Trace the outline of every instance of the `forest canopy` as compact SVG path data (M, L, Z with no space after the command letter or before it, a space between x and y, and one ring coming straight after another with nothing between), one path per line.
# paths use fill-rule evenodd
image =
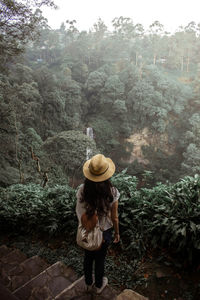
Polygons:
M88 147L85 137L87 127L93 127L94 139L91 144L95 154L97 150L112 158L116 163L119 171L127 167L127 172L140 177L147 171L153 172L154 181L174 181L185 175L193 175L199 172L200 120L199 106L200 102L200 59L199 55L200 39L200 25L193 22L179 28L173 33L168 33L159 21L153 22L146 31L142 24L134 24L132 19L124 17L115 18L112 22L113 30L109 29L100 17L89 31L79 31L76 26L76 20L68 20L60 25L60 29L51 29L38 8L42 5L54 6L52 1L4 1L0 5L1 14L0 27L0 41L1 45L0 62L1 71L0 80L0 129L1 141L0 184L4 186L13 183L21 181L25 182L34 181L39 182L41 174L37 174L35 162L31 156L30 147L40 162L42 170L50 172L50 178L70 177L74 167L78 170L83 158L84 147ZM63 134L70 138L66 144L66 152L62 152L65 162L61 161L60 150L53 141L63 141ZM71 138L77 137L78 152L74 150L70 143ZM51 140L51 154L48 144ZM80 171L76 176L82 176Z

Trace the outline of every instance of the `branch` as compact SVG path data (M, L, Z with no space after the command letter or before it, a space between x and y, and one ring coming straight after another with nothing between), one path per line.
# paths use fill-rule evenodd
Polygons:
M20 177L20 182L21 184L24 183L24 175L22 171L22 154L20 154L20 159L18 156L18 148L19 134L17 126L16 115L15 116L14 125L16 133L15 140L15 156L18 166L19 173Z
M31 156L32 159L36 161L36 165L37 171L40 175L42 178L41 185L43 188L47 185L48 179L48 171L44 171L42 175L42 173L40 165L39 158L34 154L32 146L30 146Z

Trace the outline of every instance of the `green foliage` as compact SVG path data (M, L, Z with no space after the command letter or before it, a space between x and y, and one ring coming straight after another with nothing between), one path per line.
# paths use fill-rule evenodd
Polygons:
M188 129L185 134L184 144L187 145L187 146L184 153L183 154L184 159L181 166L184 173L189 174L193 174L193 175L200 172L200 166L199 168L200 162L200 114L198 113L194 113L188 121L189 124Z
M146 141L152 148L144 153L144 160L149 161L148 169L157 174L161 181L178 179L179 175L192 174L198 171L198 160L193 160L192 155L198 156L199 140L198 116L193 116L199 108L199 94L198 83L199 77L197 64L199 60L198 50L199 38L199 26L193 22L170 36L164 30L163 25L156 21L151 24L148 31L144 30L142 24L134 24L130 18L119 17L113 20L113 31L109 32L103 21L99 19L89 31L79 32L76 26L76 20L67 20L66 24L61 24L60 29L50 29L38 9L34 15L32 4L36 7L41 4L53 4L49 0L39 1L33 1L20 7L19 1L10 1L10 7L5 0L0 6L5 22L0 27L13 33L18 29L16 36L4 35L1 48L10 53L0 55L0 60L8 66L6 75L1 76L0 87L1 113L2 127L0 132L3 143L3 149L10 148L7 152L3 150L3 159L2 168L5 172L10 167L16 167L15 141L18 141L17 150L22 149L25 157L27 144L26 140L30 140L27 129L32 127L43 141L64 131L74 130L83 132L87 126L94 126L96 142L100 151L113 158L121 169L129 162L130 152L126 143L128 137L147 127L149 134ZM29 43L23 56L16 58L15 63L6 64L8 58L14 54L12 46L19 50L27 40L35 34L30 31L35 27L40 31L40 38ZM166 143L154 144L154 137L162 135L166 137ZM172 159L171 153L165 153L165 146L171 149L173 144L176 145ZM142 176L142 171L145 167L141 162L137 169L138 175ZM67 176L71 176L72 171L71 167L65 170ZM175 170L171 172L173 166L173 158L176 162ZM67 156L74 157L74 153L69 151ZM127 170L135 174L131 165ZM6 127L7 117L9 121L8 130ZM27 16L23 15L27 8ZM6 46L4 38L9 42ZM53 164L62 163L57 160ZM22 27L21 20L25 22ZM194 72L189 72L192 67ZM63 165L58 165L58 170Z
M200 225L199 221L200 211L199 193L200 189L200 177L196 175L195 177L186 177L176 184L172 185L167 185L159 184L151 189L143 188L140 190L136 190L136 178L122 173L113 178L113 182L119 189L121 193L119 204L120 218L120 226L123 238L128 250L130 250L133 256L135 252L140 255L145 252L147 248L151 247L155 248L160 247L171 249L172 252L181 254L181 259L187 259L191 262L194 258L195 252L199 247Z
M137 112L136 119L140 124L144 126L148 124L148 127L150 127L155 131L162 133L167 132L167 126L169 122L169 114L177 115L181 114L184 110L187 104L187 99L192 96L191 88L183 86L183 85L172 80L168 77L163 75L156 66L149 65L145 67L144 74L144 78L138 82L136 81L131 89L128 94L127 101L127 106L131 111Z
M116 115L124 117L123 116L126 112L127 114L127 110L125 101L121 100L115 100L113 107L113 111Z
M85 82L88 77L88 66L85 64L81 63L77 63L72 66L72 78L78 82L85 83Z
M11 73L10 78L11 82L16 83L20 85L24 83L29 83L33 82L33 70L29 67L19 63L15 64L17 65L11 65L10 71Z
M53 92L56 86L56 79L52 72L46 67L48 66L43 66L39 68L34 72L34 77L38 85L39 90L42 95L45 95L45 93Z
M92 72L91 72L88 77L87 84L86 82L87 89L89 93L93 93L99 91L104 86L106 79L106 74L102 72L96 71Z
M125 88L126 92L129 92L133 87L140 79L139 71L137 67L133 64L131 64L121 72L119 76L120 76L120 80L125 84Z
M32 184L26 185L22 185L17 185L11 186L6 190L1 189L1 196L0 200L1 230L5 229L17 230L20 232L31 232L35 231L52 234L63 232L67 232L69 236L73 234L77 224L75 213L75 191L67 185L63 186L56 186L52 188L44 189L37 185Z
M200 151L199 147L198 147L194 144L189 144L189 145L183 155L185 159L182 163L182 169L189 174L195 174L200 172Z
M117 187L120 192L119 208L120 228L120 232L122 239L122 246L126 249L126 253L131 257L141 257L148 248L166 248L173 253L178 253L181 260L192 262L195 257L196 251L200 249L199 237L200 235L200 204L199 200L200 180L200 176L190 177L186 177L174 185L166 185L159 183L154 187L150 189L146 188L137 189L138 180L133 176L126 174L126 170L116 175L112 179L113 185ZM14 185L0 191L0 210L1 230L13 230L21 232L31 232L35 231L46 232L57 235L63 233L75 238L77 223L75 212L75 206L76 200L75 191L67 185L43 189L39 185L30 184L28 185ZM151 177L150 172L146 176Z
M78 131L72 130L70 131L64 131L52 137L49 137L44 143L44 148L51 162L55 164L61 165L66 172L68 174L72 176L76 171L82 167L83 163L86 159L86 150L89 146L94 156L96 153L96 145L94 141L90 138L84 134Z
M106 95L112 99L122 98L121 97L123 96L124 92L124 84L120 81L119 76L115 75L111 76L110 76L105 83L105 87L104 87L103 91Z
M12 57L20 53L24 50L24 44L30 39L35 39L37 35L38 31L36 29L41 25L44 20L39 9L35 11L35 8L41 7L42 5L55 6L52 0L48 0L36 1L38 0L30 1L25 3L17 1L9 0L11 1L2 0L0 4L0 13L1 17L0 32L1 47L0 66L1 68L5 67L5 63Z
M91 125L94 130L94 133L96 137L97 148L103 153L106 155L108 155L116 144L118 144L118 141L114 139L114 134L112 124L107 120L103 117L99 117L99 118L91 120Z
M40 148L43 143L42 139L41 138L33 128L28 128L26 132L27 141L28 145L32 146L34 150L36 150L40 149Z
M196 251L200 249L200 201L200 177L197 175L193 177L186 177L175 184L166 185L159 183L153 188L145 188L137 189L138 181L136 177L126 174L126 170L116 175L112 178L113 185L117 187L120 192L119 208L120 228L120 234L122 238L122 245L130 257L141 257L148 248L165 248L170 252L179 254L180 260L191 263L195 258ZM0 225L2 231L35 232L48 233L57 235L62 234L66 234L74 239L77 228L77 222L75 212L75 206L76 200L75 191L67 185L43 189L39 185L30 184L28 185L13 185L6 189L1 188L0 193ZM152 177L149 172L144 176Z

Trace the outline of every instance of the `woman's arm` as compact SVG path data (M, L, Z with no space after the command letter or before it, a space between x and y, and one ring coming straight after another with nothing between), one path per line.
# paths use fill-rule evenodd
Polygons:
M111 219L113 223L115 233L114 236L115 236L114 243L118 243L120 239L119 230L119 226L118 211L118 200L116 201L112 204L111 211Z
M82 184L77 192L76 197L77 197L76 208L76 214L79 221L80 223L81 221L81 217L83 214L84 213L85 213L84 203L80 203L81 194L82 192L83 187Z

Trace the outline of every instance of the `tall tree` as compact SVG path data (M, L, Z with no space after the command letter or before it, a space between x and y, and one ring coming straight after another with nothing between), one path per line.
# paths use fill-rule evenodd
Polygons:
M185 27L185 31L186 39L185 37L186 43L185 47L186 55L186 71L189 72L192 58L194 56L196 45L196 24L195 22L191 22Z
M161 45L162 47L161 39L164 34L164 26L158 21L154 21L149 27L150 38L150 42L152 46L153 58L153 64L155 65L157 61L159 55L161 51Z
M29 39L34 39L36 36L36 32L35 30L38 25L43 19L41 12L38 8L44 5L55 7L55 6L52 0L30 0L32 1L24 0L19 1L13 0L1 0L0 3L0 68L3 68L4 65L11 57L20 53L23 51L25 45Z

